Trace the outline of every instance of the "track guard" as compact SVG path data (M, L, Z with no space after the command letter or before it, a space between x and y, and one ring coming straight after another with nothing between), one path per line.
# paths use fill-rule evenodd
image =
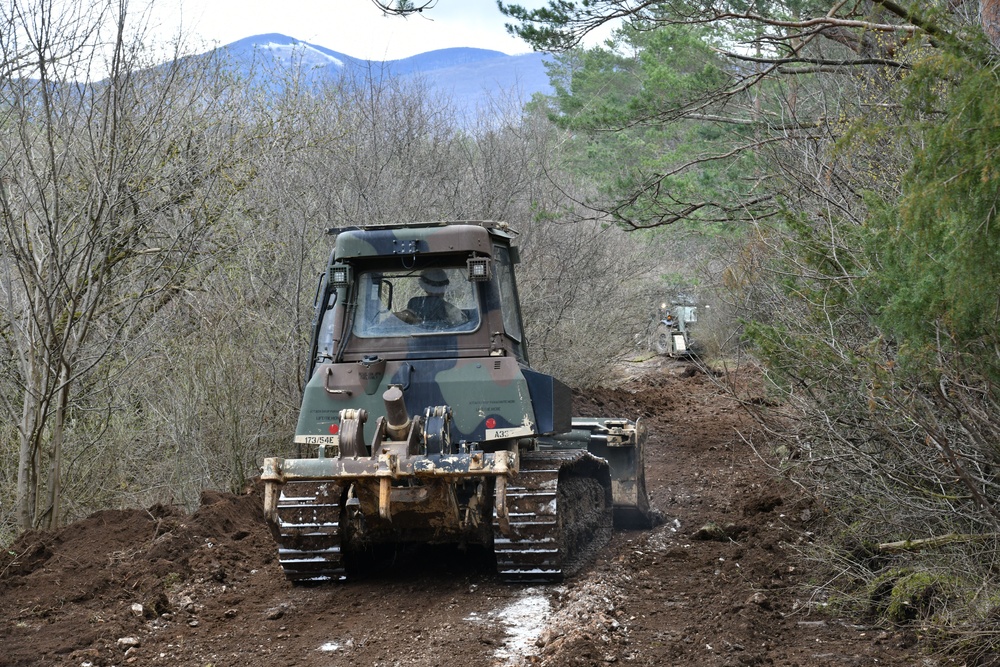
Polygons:
M534 451L522 454L520 472L511 479L497 485L497 507L494 516L494 547L498 573L505 581L513 583L554 583L574 574L611 538L611 496L609 469L606 461L578 448L562 450ZM505 511L499 510L502 501Z

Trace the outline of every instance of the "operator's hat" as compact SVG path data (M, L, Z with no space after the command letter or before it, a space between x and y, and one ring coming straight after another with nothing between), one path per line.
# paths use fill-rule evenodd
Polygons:
M441 295L446 292L449 284L449 279L446 272L442 269L438 268L431 268L423 271L419 278L419 285L429 294Z

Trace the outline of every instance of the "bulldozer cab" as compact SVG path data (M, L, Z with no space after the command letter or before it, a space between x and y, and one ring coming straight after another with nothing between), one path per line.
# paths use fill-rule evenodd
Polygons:
M498 356L512 356L526 366L528 362L513 267L519 256L510 245L511 233L490 223L474 224L415 230L404 226L364 230L365 245L356 244L357 231L340 232L317 294L310 377L318 364L361 360L374 354L388 360ZM373 236L398 249L395 253L372 243Z
M341 446L337 434L344 421L343 409L362 411L374 421L387 412L381 397L388 388L397 387L410 415L423 414L429 408L447 405L446 439L476 443L486 451L513 448L517 439L570 430L572 391L553 377L529 369L514 271L519 255L511 244L513 232L500 222L462 222L446 224L426 223L339 232L318 294L310 371L304 389L295 442L302 445L325 444Z

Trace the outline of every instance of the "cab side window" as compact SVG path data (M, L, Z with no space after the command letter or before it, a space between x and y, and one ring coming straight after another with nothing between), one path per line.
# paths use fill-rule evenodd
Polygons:
M500 246L494 246L494 253L495 277L500 295L503 323L506 335L512 339L514 351L517 357L526 361L525 349L518 295L514 278L510 254L507 248Z

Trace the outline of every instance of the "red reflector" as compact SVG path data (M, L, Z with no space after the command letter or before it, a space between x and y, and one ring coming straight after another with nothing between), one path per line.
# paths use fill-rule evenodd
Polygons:
M335 423L330 425L329 430L332 435L337 435L339 432L339 425Z
M487 418L485 424L488 429L492 429L496 427L496 421L495 419L491 417L492 418Z

